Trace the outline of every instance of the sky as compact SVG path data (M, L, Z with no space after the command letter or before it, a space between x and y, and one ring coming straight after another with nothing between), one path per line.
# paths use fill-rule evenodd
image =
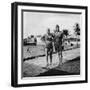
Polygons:
M52 33L54 29L55 31L55 27L57 23L60 27L60 30L67 29L68 29L71 34L73 34L73 31L75 30L73 30L75 23L79 23L81 27L81 15L79 14L73 14L59 13L47 13L43 12L45 13L35 12L24 12L23 15L23 35L24 37L22 38L26 38L31 35L44 35L46 33L47 29L47 28L51 28L50 29Z

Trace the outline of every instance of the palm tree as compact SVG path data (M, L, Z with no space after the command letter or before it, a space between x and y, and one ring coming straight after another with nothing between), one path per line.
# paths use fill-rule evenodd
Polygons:
M78 46L78 38L80 37L78 37L80 34L80 27L78 23L76 23L74 29L77 39L77 48Z

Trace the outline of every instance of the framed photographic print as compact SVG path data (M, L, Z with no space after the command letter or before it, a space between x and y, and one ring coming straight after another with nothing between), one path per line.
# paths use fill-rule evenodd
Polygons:
M63 84L83 83L87 83L88 80L87 75L87 47L87 6L83 6L63 5L49 4L35 3L31 3L15 2L11 4L11 14L12 20L11 24L12 28L11 27L12 34L11 41L12 45L11 72L11 84L13 87L28 86L48 85Z

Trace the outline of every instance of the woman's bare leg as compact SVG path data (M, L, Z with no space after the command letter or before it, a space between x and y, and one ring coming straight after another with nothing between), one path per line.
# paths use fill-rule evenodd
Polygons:
M47 66L49 65L48 60L48 52L46 47L45 52L46 56L46 60Z
M59 65L62 65L62 57L61 52L58 52L59 61Z
M50 52L50 65L52 65L52 52Z

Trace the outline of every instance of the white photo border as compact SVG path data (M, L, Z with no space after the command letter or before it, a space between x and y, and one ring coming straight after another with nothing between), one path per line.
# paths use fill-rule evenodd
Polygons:
M17 27L18 25L17 30L18 30L17 37L18 37L17 40L18 46L17 44L18 49L17 50L18 54L17 65L18 63L17 67L18 65L17 72L17 86L21 85L23 86L27 85L25 86L29 85L28 86L36 84L41 84L42 82L42 85L52 83L56 82L58 84L60 82L62 84L69 82L83 82L83 81L87 82L86 78L86 74L84 74L88 72L86 70L87 68L86 63L87 65L87 60L84 59L88 59L86 57L86 43L85 39L87 39L85 35L86 35L86 30L84 29L87 29L86 20L86 9L72 8L72 5L70 9L70 5L68 9L68 5L67 7L66 5L67 8L61 7L62 8L58 7L57 8L53 7L47 7L41 6L39 7L38 5L38 7L34 5L35 6L30 5L26 5L25 3L25 6L23 2L23 4L17 3L17 19L18 17L17 21L18 23ZM80 65L80 75L75 75L59 76L53 76L47 77L49 76L45 77L47 76L43 77L34 77L22 78L22 55L21 57L22 53L21 55L22 51L21 53L22 50L21 45L22 47L21 43L22 45L22 26L21 28L22 22L21 22L22 20L22 10L34 10L49 11L47 10L52 11L67 12L71 12L73 13L78 12L76 13L81 13L81 18L82 16L81 20L82 24L81 30L83 30L79 33L81 33L80 37L81 41L80 39L81 42L80 53L81 51L80 56L81 54L80 58L81 60Z

